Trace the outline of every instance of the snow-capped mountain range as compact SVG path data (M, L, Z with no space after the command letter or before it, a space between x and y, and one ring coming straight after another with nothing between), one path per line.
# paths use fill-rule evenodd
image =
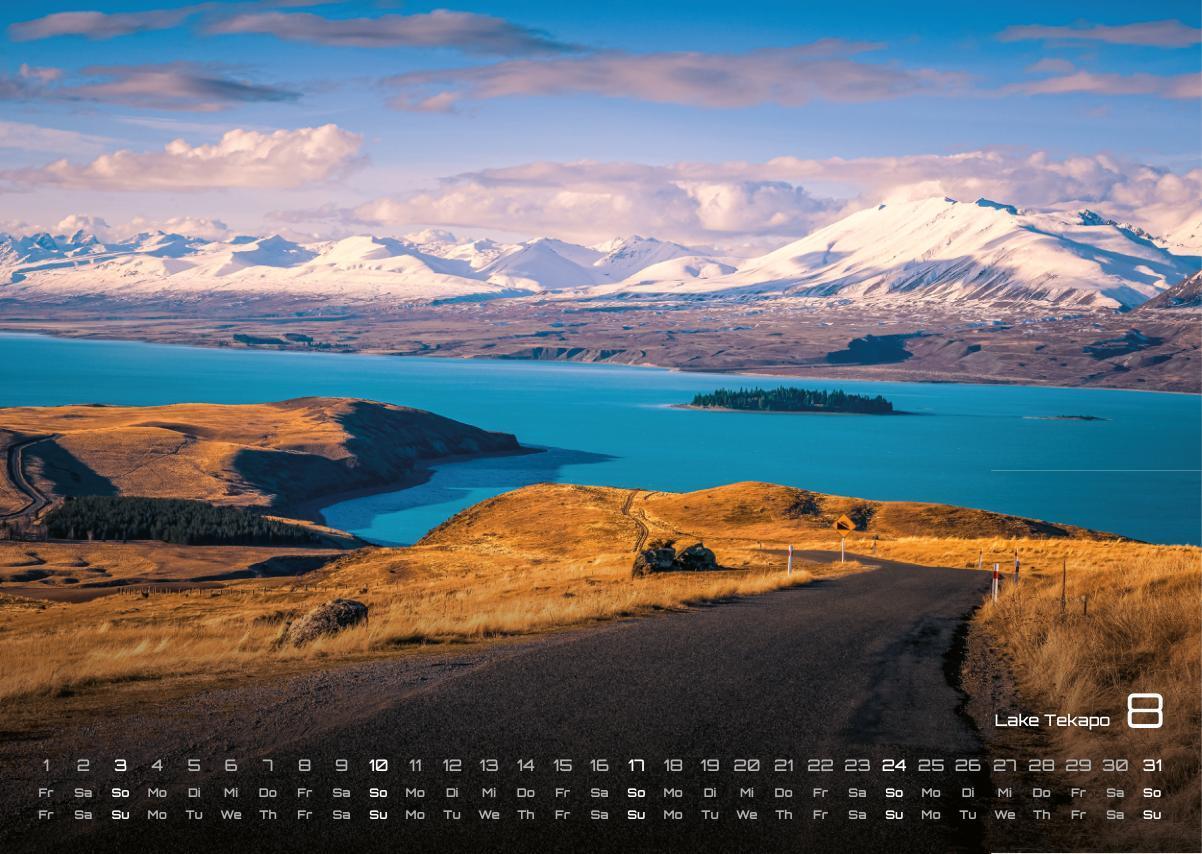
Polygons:
M331 241L297 243L276 235L213 242L164 232L142 233L117 242L101 242L91 234L0 236L0 298L65 299L80 295L121 299L192 299L220 294L273 295L364 301L480 299L539 294L568 298L646 294L715 299L776 294L867 302L1010 303L1110 308L1136 306L1199 270L1202 259L1181 245L1169 243L1091 212L1032 212L983 199L969 203L933 198L864 209L758 258L740 259L714 256L674 243L636 236L587 247L547 237L510 245L486 239L462 241L446 231L430 230L398 238L358 235Z

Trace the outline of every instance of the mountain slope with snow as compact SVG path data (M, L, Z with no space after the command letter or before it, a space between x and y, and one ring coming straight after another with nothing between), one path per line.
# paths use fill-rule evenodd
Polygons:
M781 293L802 296L834 296L855 301L916 300L955 303L964 301L1049 304L1111 308L1136 306L1197 269L1197 257L1174 255L1143 235L1085 210L1075 213L1033 213L983 199L971 204L936 198L898 204L886 204L860 211L768 254L741 264L733 274L696 281L681 280L632 284L625 290L650 293Z
M512 245L486 239L462 241L446 231L429 230L398 239L359 234L338 240L298 243L278 235L238 237L216 242L161 231L104 244L91 234L0 236L0 297L64 299L77 296L103 296L122 299L194 299L213 294L273 295L367 301L480 299L551 293L563 298L640 294L737 298L757 294L836 299L858 303L997 304L1126 309L1140 304L1197 271L1202 259L1134 227L1117 223L1091 211L1040 213L982 199L970 204L935 198L864 209L763 256L743 261L699 254L678 244L635 235L588 247L546 237Z
M508 286L483 279L467 260L429 255L408 242L365 235L335 241L301 245L278 236L206 243L158 232L83 254L65 238L49 237L32 249L22 241L0 241L0 279L7 278L10 284L0 286L0 295L66 297L97 294L122 299L189 299L216 293L271 294L363 300L374 299L425 300L511 295Z

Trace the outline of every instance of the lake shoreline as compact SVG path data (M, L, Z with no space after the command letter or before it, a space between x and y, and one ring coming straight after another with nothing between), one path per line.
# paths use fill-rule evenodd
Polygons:
M527 456L546 452L544 448L521 446L518 450L473 454L450 455L424 460L405 477L376 484L321 494L271 507L271 515L284 515L340 530L330 524L323 511L335 505L351 500L402 491L423 485L429 481L439 466L454 463L475 461L484 459ZM365 539L350 532L346 532L360 539Z
M868 416L873 417L903 415L916 415L920 413L897 410L886 412L866 412L815 410L770 410L699 406L691 404L668 404L666 408L693 411L750 414L779 415L808 415L831 416Z
M375 542L409 542L492 490L538 482L572 482L614 487L687 491L738 481L770 481L832 493L874 495L984 508L1037 518L1052 518L1154 542L1192 542L1196 537L1199 416L1195 396L1098 394L1097 390L903 383L814 383L807 387L884 396L904 411L924 416L880 422L872 419L706 417L669 404L689 404L696 393L740 382L723 375L628 366L449 358L306 358L298 353L242 350L0 334L0 400L10 406L53 406L81 400L142 407L179 402L241 404L282 397L347 396L411 406L518 437L523 446L574 450L555 462L532 456L515 460L399 468L367 483L323 477L320 494L300 503L298 517L325 520ZM1141 471L1096 471L1096 461L1138 446L1145 450ZM1022 417L1088 414L1108 419L1076 428ZM1149 495L1135 511L1106 504L1104 496L1119 491ZM1070 483L1038 472L1077 471ZM363 485L353 493L337 488Z
M253 346L220 346L207 341L165 340L134 335L92 334L85 331L74 332L48 328L16 329L0 323L0 336L26 336L90 342L133 343L223 352L250 352L413 358L455 361L478 361L510 363L551 364L581 367L642 369L664 371L686 375L693 373L781 380L812 380L824 382L887 383L915 385L932 384L1010 388L1019 387L1120 392L1137 392L1202 397L1202 392L1130 386L1070 385L1040 382L1035 377L1002 378L985 376L958 378L937 374L923 375L882 376L877 365L851 366L829 372L814 373L821 365L780 365L781 373L765 372L766 368L731 369L718 366L701 368L651 362L628 363L508 358L503 359L485 355L449 355L432 352L398 353L392 350L349 347L343 349L315 350L300 346L267 347Z

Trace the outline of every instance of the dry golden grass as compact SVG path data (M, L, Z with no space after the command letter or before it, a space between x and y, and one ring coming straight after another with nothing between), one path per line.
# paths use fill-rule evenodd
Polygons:
M1114 724L1108 729L1049 729L1050 756L1093 759L1093 774L1073 776L1069 783L1097 790L1132 781L1166 790L1163 802L1140 803L1140 808L1163 808L1167 817L1163 825L1140 822L1145 846L1156 832L1198 825L1202 734L1202 550L1194 547L1068 540L944 539L909 537L877 542L877 555L920 564L960 567L1000 563L1008 579L1016 550L1022 562L1020 585L1004 581L998 603L986 602L975 618L993 648L1004 653L1026 711L1108 715ZM1164 727L1134 731L1126 726L1127 694L1153 692L1164 695ZM1101 758L1126 758L1137 771L1145 758L1161 758L1165 772L1116 776L1100 772ZM863 554L870 547L862 540L855 544ZM1062 576L1066 600L1062 610Z
M0 674L0 703L39 704L53 714L57 696L81 692L116 703L123 687L149 679L184 690L222 678L243 678L385 654L422 645L481 641L648 613L805 583L816 575L861 568L798 564L793 577L785 576L779 549L789 542L801 548L838 548L827 517L867 503L759 484L740 484L683 495L564 485L537 485L493 498L463 512L408 549L368 549L346 555L323 569L285 584L246 581L215 591L110 598L38 609L0 601L0 659L10 664ZM1173 763L1172 809L1187 809L1185 793L1198 768L1178 761L1182 750L1197 744L1199 550L1095 539L1005 539L1010 530L1047 531L1038 524L983 512L949 510L961 530L990 538L912 537L931 528L934 505L875 504L868 515L868 530L852 536L848 549L916 563L953 566L1009 561L1017 547L1024 562L1024 586L976 618L1011 659L1020 689L1036 709L1119 714L1128 691L1160 690L1178 712L1141 747ZM360 600L371 609L368 623L298 648L277 644L288 618L340 595ZM699 539L715 551L725 571L630 578L636 542L667 537L683 546ZM1090 616L1059 614L1059 570L1063 559L1069 561L1069 596L1090 592ZM1099 759L1118 745L1068 740L1056 749ZM1065 739L1105 739L1073 730Z
M403 549L368 549L345 555L317 572L287 582L245 581L221 589L150 595L121 595L69 605L56 603L41 610L0 606L0 659L19 663L0 674L0 700L59 696L75 692L117 688L125 683L150 679L192 679L248 673L382 654L420 644L475 642L672 609L803 584L815 576L858 570L855 564L836 567L797 562L792 576L785 575L779 557L760 550L755 543L725 536L730 527L717 523L692 535L713 547L724 570L710 573L673 573L632 580L630 570L641 527L624 509L630 490L540 485L493 499L465 512L417 546ZM335 597L355 598L370 607L368 623L298 648L277 645L286 620ZM652 537L667 533L652 526Z
M0 601L0 657L11 663L0 676L0 701L40 696L55 696L137 680L258 672L291 662L361 657L410 645L478 641L672 609L802 584L814 577L799 566L792 575L752 570L699 574L672 574L636 580L590 569L550 566L518 575L429 575L364 590L338 576L305 588L268 587L248 582L217 591L115 596L82 604L53 604L37 610L22 603ZM298 648L277 645L285 618L341 595L367 603L371 618L364 624ZM379 552L372 560L388 562L391 553Z
M299 556L319 561L343 553L335 549L319 549L240 546L185 546L147 541L127 542L32 542L0 541L0 591L41 598L75 601L112 593L112 585L162 585L174 583L194 583L199 579L217 577L248 570L251 566L275 559Z
M1051 737L1058 756L1129 758L1134 770L1147 758L1161 758L1165 770L1126 779L1165 789L1165 800L1141 803L1142 807L1165 810L1167 819L1180 825L1198 827L1202 717L1202 638L1199 610L1200 550L1132 546L1127 554L1106 554L1093 560L1071 561L1068 601L1062 612L1060 574L1055 566L1028 574L1017 587L1011 586L996 604L987 603L978 616L981 625L1006 652L1020 691L1042 710L1110 715L1113 727L1095 731L1077 728L1052 730ZM1164 726L1159 729L1132 730L1126 727L1127 694L1153 692L1164 695ZM1115 782L1096 770L1091 781L1098 789ZM1088 594L1088 610L1080 597Z
M58 437L29 447L24 454L25 475L46 495L109 494L192 499L239 506L296 506L320 495L397 482L411 475L417 461L448 455L517 450L512 436L494 434L423 411L363 400L313 397L261 404L225 405L188 403L146 407L79 405L55 407L17 407L0 409L0 451L22 437ZM0 468L0 505L12 502L12 487Z

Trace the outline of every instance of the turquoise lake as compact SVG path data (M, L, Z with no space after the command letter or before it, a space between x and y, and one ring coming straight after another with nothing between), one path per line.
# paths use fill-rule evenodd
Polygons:
M26 335L0 335L0 406L90 403L145 405L185 401L241 403L314 395L363 397L431 410L488 429L513 432L524 445L548 449L543 453L444 465L421 487L346 501L325 509L327 522L382 544L406 544L464 507L502 491L535 482L560 481L674 491L698 489L741 480L761 480L868 498L945 502L1093 527L1157 542L1197 544L1202 514L1202 407L1198 396L1106 390L788 379L784 384L883 395L912 415L891 417L697 412L669 408L701 392L725 386L782 384L781 379L683 373L654 369L548 363L205 349L126 342L68 340ZM1055 420L1064 415L1099 417L1097 421Z

